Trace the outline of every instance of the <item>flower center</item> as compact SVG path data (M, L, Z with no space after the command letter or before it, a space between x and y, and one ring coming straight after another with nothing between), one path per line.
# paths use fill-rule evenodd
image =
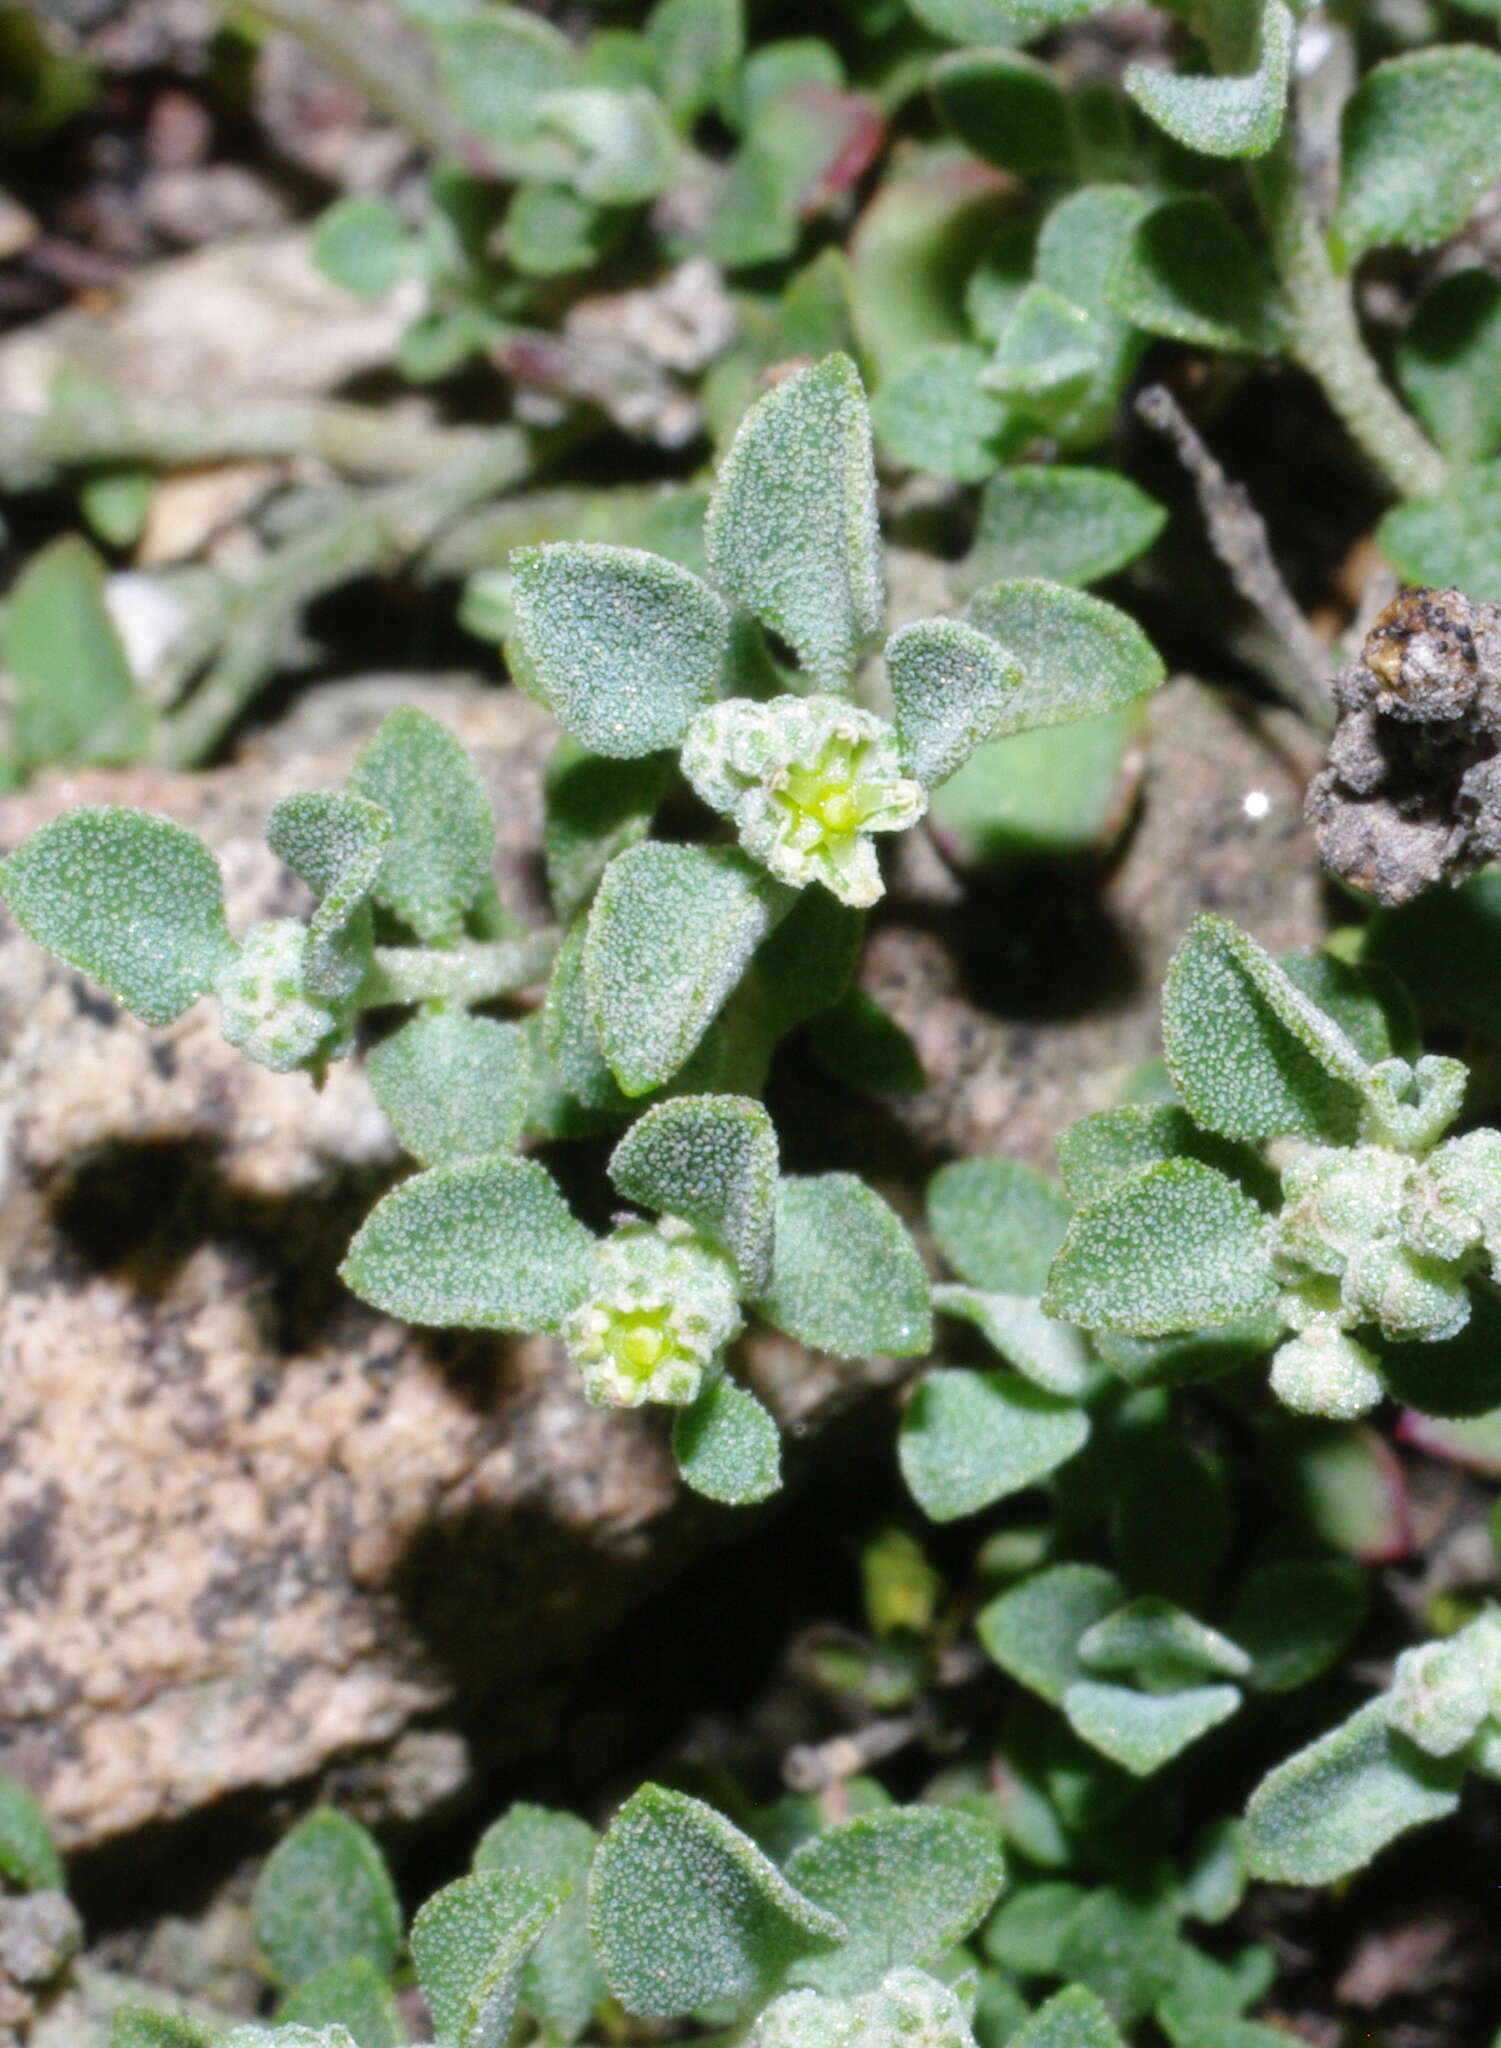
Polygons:
M668 1325L671 1313L670 1307L665 1305L657 1309L633 1311L617 1317L608 1343L621 1368L629 1377L642 1382L648 1380L660 1365L677 1349Z
M858 751L847 742L830 742L812 767L795 766L788 769L783 794L790 807L817 822L827 837L846 837L859 831L863 807L856 784L859 771Z

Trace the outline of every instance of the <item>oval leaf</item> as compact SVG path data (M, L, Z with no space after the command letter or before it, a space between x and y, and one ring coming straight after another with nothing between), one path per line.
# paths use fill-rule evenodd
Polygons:
M838 353L782 382L750 408L722 465L709 507L705 536L710 570L718 589L791 643L809 674L825 689L847 690L860 650L881 626L883 591L869 413L859 375L849 358Z
M347 1285L370 1305L410 1322L431 1326L531 1331L556 1328L582 1296L593 1238L571 1213L551 1176L534 1161L507 1157L434 1168L403 1182L381 1200L360 1229L340 1270Z
M898 733L909 772L928 788L952 774L981 743L1000 730L1016 730L1007 720L1008 703L1022 683L1020 663L974 627L952 619L933 619L904 626L888 640L885 653Z
M216 973L235 953L225 920L221 877L212 853L195 835L165 817L114 806L75 809L41 828L0 866L0 892L21 928L64 963L91 976L146 1024L167 1025L213 987Z
M738 982L755 949L795 898L737 850L647 842L624 853L610 864L590 912L583 952L590 1010L599 1044L623 1092L637 1096L665 1083L682 1066Z
M847 1996L873 1990L892 1969L934 1961L975 1927L994 1901L1004 1879L1004 1863L993 1831L969 1814L932 1805L892 1808L858 1816L801 1845L787 1862L787 1876L800 1892L843 1922L850 1936L835 1953L805 1958L794 1971L797 1981L829 1995Z
M695 575L662 557L631 548L570 542L516 550L513 556L516 635L523 662L522 677L578 742L605 757L631 758L677 745L695 713L716 694L728 649L731 615L726 603Z
M455 1010L420 1014L376 1048L366 1062L373 1093L405 1148L424 1165L441 1165L513 1150L521 1135L532 1080L528 1043L522 1028Z
M1226 1685L1199 1687L1160 1696L1088 1679L1070 1684L1063 1696L1063 1710L1069 1723L1080 1738L1136 1776L1150 1776L1213 1727L1233 1714L1242 1697L1237 1687Z
M752 1505L773 1495L781 1488L780 1437L773 1417L754 1396L721 1375L700 1399L675 1417L671 1444L681 1477L698 1493L728 1506Z
M818 1350L846 1357L873 1355L916 1356L931 1344L931 1317L927 1279L919 1254L902 1223L880 1196L852 1174L833 1173L815 1177L783 1179L777 1193L773 1261L769 1286L756 1302L758 1312L775 1327Z
M1433 1758L1387 1725L1385 1698L1376 1698L1340 1726L1280 1765L1257 1788L1246 1811L1246 1845L1251 1874L1272 1881L1300 1884L1328 1884L1367 1864L1383 1846L1405 1830L1451 1813L1458 1805L1458 1786L1465 1768L1463 1756Z
M682 1218L733 1258L747 1293L764 1286L770 1270L779 1152L774 1127L762 1106L746 1097L698 1095L665 1102L642 1116L616 1148L608 1169L620 1194L659 1214Z
M383 1980L395 1967L401 1939L401 1913L392 1882L379 1848L364 1827L329 1807L308 1815L282 1840L265 1865L256 1884L252 1908L257 1945L275 1977L289 1988L356 1957L365 1959Z
M1037 1483L1082 1448L1089 1435L1089 1419L1077 1405L1050 1394L1018 1375L943 1368L924 1375L903 1413L898 1453L903 1475L914 1497L933 1521L945 1522L965 1516Z
M590 1885L590 1924L597 1958L612 1992L629 2012L649 2017L685 2015L722 2001L744 2007L765 1999L800 1958L831 1948L845 1936L841 1922L801 1895L749 1839L713 1809L681 1793L648 1784L623 1805L596 1854Z
M973 597L968 610L968 621L1020 663L1023 681L1006 698L1004 711L993 731L1012 733L1076 722L1130 703L1157 688L1166 673L1161 660L1137 624L1112 605L1077 590L1038 579L1021 579L991 586Z
M1173 1160L1119 1181L1097 1202L1077 1213L1052 1268L1044 1303L1049 1313L1087 1329L1101 1327L1144 1338L1197 1329L1257 1313L1273 1301L1275 1288L1263 1212L1226 1176L1193 1160Z
M1282 0L1265 0L1258 23L1253 9L1221 10L1222 14L1240 14L1256 37L1256 46L1245 53L1255 67L1236 76L1194 77L1132 63L1123 80L1126 91L1141 109L1176 142L1202 155L1225 158L1257 157L1269 151L1281 131L1286 106L1296 28L1294 16ZM1239 52L1217 53L1234 65Z
M1453 45L1413 52L1374 66L1347 101L1342 118L1340 190L1332 230L1351 260L1375 246L1426 248L1437 244L1462 227L1479 197L1501 174L1501 56L1471 45Z
M385 719L360 754L349 777L348 788L385 809L393 820L394 834L373 893L376 899L427 941L451 939L460 933L464 913L473 907L490 882L495 828L485 787L461 743L442 724L417 708L404 705Z
M1005 1158L960 1160L938 1170L927 1188L927 1220L943 1256L960 1276L977 1288L1006 1294L1037 1295L1045 1286L1051 1262L1065 1236L1071 1212L1069 1200L1054 1181L1021 1161Z
M482 1873L457 1880L434 1895L415 1917L411 1937L412 1955L438 2040L447 2048L505 2048L516 2013L525 1966L537 1942L567 1897L567 1885L551 1884L524 1871L509 1868L502 1873Z
M1275 354L1285 340L1284 321L1269 276L1235 224L1216 201L1205 195L1192 195L1157 206L1137 227L1128 245L1111 267L1106 287L1112 305L1139 328L1186 343L1235 354Z
M1271 956L1248 935L1223 918L1204 913L1195 919L1169 966L1163 992L1163 1035L1168 1064L1182 1102L1201 1125L1228 1138L1259 1140L1279 1135L1305 1135L1336 1144L1351 1143L1360 1132L1367 1066L1343 1030L1301 990Z

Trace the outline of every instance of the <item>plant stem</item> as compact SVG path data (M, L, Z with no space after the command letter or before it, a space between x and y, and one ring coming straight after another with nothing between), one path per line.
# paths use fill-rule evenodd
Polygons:
M180 401L132 397L108 387L86 394L70 393L43 413L0 413L0 486L12 490L37 487L79 467L135 465L158 469L244 459L280 459L309 455L356 476L375 478L423 476L488 438L477 430L438 426L388 411L335 401L293 399L216 408Z
M391 24L376 23L354 12L344 0L220 0L220 4L252 15L295 36L329 70L353 87L371 106L391 116L424 148L436 156L465 157L473 152L473 141L432 81L414 39Z
M1295 359L1317 379L1337 416L1396 493L1404 497L1434 492L1442 487L1447 475L1446 462L1387 386L1360 333L1349 279L1335 273L1323 229L1307 196L1293 138L1286 129L1273 150L1251 168L1252 182L1293 321L1291 349Z
M506 996L544 980L562 941L562 931L548 926L515 938L486 942L465 942L448 948L376 947L373 967L360 992L363 1007L434 1001L468 1006Z
M302 610L319 596L345 582L422 551L454 519L533 473L538 457L533 439L521 431L503 426L429 476L351 496L318 526L281 546L246 580L227 586L221 602L211 605L173 661L185 679L217 653L218 659L198 688L160 721L151 758L173 769L193 766L208 758L275 672Z

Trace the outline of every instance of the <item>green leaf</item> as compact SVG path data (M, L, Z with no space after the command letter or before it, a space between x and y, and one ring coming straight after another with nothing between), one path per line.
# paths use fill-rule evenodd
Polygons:
M504 1872L476 1874L451 1883L434 1895L415 1916L411 1936L413 1959L438 2041L446 2048L504 2048L514 2020L526 1966L540 1938L567 1898L567 1886L509 1867Z
M985 1956L1019 1978L1058 1975L1057 1961L1063 1928L1084 1897L1083 1889L1070 1881L1031 1882L1010 1893L986 1924L981 1938Z
M359 2048L405 2048L406 2032L390 1986L364 1953L333 1963L302 1982L277 2009L276 2026L296 2026L315 2030L341 2025Z
M697 1492L723 1504L737 1506L754 1504L775 1494L782 1484L780 1437L773 1417L754 1396L721 1375L692 1406L680 1411L674 1419L672 1447L681 1477Z
M1048 65L1013 50L992 47L959 51L938 59L930 73L930 88L941 116L951 131L985 162L1022 176L1068 173L1073 167L1073 148L1067 96Z
M666 107L682 129L687 129L713 107L727 108L744 49L745 29L741 0L660 0L648 16L644 31L656 60L659 88Z
M876 394L871 411L875 432L886 454L898 464L960 482L979 482L994 471L1012 417L1008 405L979 382L989 357L983 348L962 344L946 344L923 352L903 367Z
M533 161L521 149L536 127L538 108L545 96L571 84L577 59L567 37L550 23L520 7L495 5L435 26L432 32L440 85L459 120L496 154L500 171L525 172ZM563 170L560 156L551 167Z
M518 185L506 213L503 235L505 255L515 269L528 278L551 279L571 275L600 263L622 236L626 218L622 210L599 206L563 186L538 182ZM473 631L470 619L463 621Z
M257 1880L251 1908L257 1945L275 1979L289 1989L355 1957L364 1957L382 1980L391 1976L401 1942L401 1912L386 1864L376 1843L362 1826L331 1808L316 1809L278 1843Z
M1401 385L1417 415L1442 450L1458 464L1479 463L1496 454L1501 444L1501 281L1477 267L1441 279L1427 291L1399 343L1397 357Z
M146 1024L167 1025L213 987L217 972L234 956L234 945L225 922L221 879L214 857L200 839L167 818L111 805L71 810L34 833L0 867L0 892L20 927L61 961L95 979Z
M728 651L731 613L720 597L690 572L665 559L636 549L581 542L560 542L513 553L516 633L524 664L521 677L583 746L611 758L630 758L676 746L696 712L716 694Z
M0 657L14 682L13 732L15 748L27 766L117 764L139 758L148 740L151 720L105 601L104 566L95 551L81 537L65 535L33 555L10 591L0 632Z
M1440 588L1459 587L1478 601L1501 602L1501 460L1456 471L1438 494L1409 499L1388 512L1378 527L1378 539L1388 559L1406 582ZM1436 903L1432 893L1424 899L1424 911L1432 913Z
M835 1077L860 1090L879 1093L918 1093L926 1084L926 1075L913 1040L884 1008L859 987L849 987L835 1004L822 1011L811 1023L810 1044L821 1065Z
M1071 585L1085 585L1116 572L1152 545L1166 520L1162 506L1116 472L1071 465L1026 464L999 470L982 489L974 544L953 573L956 585L967 593L999 579L1040 578Z
M865 930L865 915L841 903L826 889L814 887L803 889L754 956L749 980L758 1012L771 1039L829 1011L850 989Z
M1042 1292L1053 1257L1063 1240L1070 1217L1070 1202L1054 1181L1020 1161L1003 1157L958 1161L939 1169L927 1185L927 1223L946 1261L963 1279L989 1292L1032 1296Z
M1010 723L1010 703L1024 686L1020 663L974 627L951 619L931 619L902 627L887 641L885 654L898 734L908 770L926 786L936 785L959 768L979 744Z
M1122 1686L1087 1680L1070 1685L1063 1696L1063 1712L1077 1735L1137 1777L1152 1775L1212 1728L1231 1715L1241 1703L1238 1688L1227 1685L1197 1687L1163 1696L1144 1693Z
M550 1175L535 1161L504 1157L433 1168L399 1184L377 1204L357 1234L340 1271L347 1285L370 1305L410 1322L432 1326L525 1331L556 1328L582 1296L592 1236L572 1215Z
M137 2005L124 2005L113 2013L109 2039L111 2048L210 2048L223 2037L203 2023L187 2015L168 2013Z
M393 820L383 808L360 797L340 792L303 792L281 799L268 814L264 836L273 853L306 882L320 900L309 926L304 955L307 992L333 1004L353 1000L370 966L372 937L367 902L376 884L393 834Z
M1220 53L1223 69L1233 69L1233 75L1207 78L1187 76L1138 64L1128 65L1123 81L1126 92L1157 125L1183 147L1211 157L1238 158L1263 156L1273 145L1283 126L1296 32L1295 16L1281 0L1264 0L1258 8L1239 7L1229 18L1243 23L1246 32Z
M1251 1874L1271 1881L1298 1884L1328 1884L1360 1868L1401 1832L1454 1812L1465 1765L1463 1755L1435 1759L1387 1725L1385 1698L1378 1696L1340 1726L1278 1766L1257 1788L1246 1811L1247 1847Z
M1271 281L1251 247L1215 199L1197 194L1167 201L1149 212L1109 272L1107 287L1111 303L1139 328L1180 341L1232 354L1276 354L1285 343L1285 323Z
M484 1833L472 1861L475 1874L523 1871L550 1889L573 1888L543 1930L522 1971L520 2000L542 2026L547 2041L569 2043L580 2037L606 1992L589 1943L586 1889L597 1837L588 1823L574 1815L518 1802Z
M976 594L968 608L968 622L1021 663L1022 681L1008 696L996 731L1017 734L1038 727L1070 724L1122 707L1156 689L1166 674L1161 660L1137 624L1114 606L1085 593L1039 579L1018 579L994 585Z
M701 1095L676 1098L647 1111L624 1137L610 1160L609 1174L622 1195L648 1209L684 1220L735 1260L746 1293L754 1293L765 1285L770 1271L778 1168L777 1136L765 1109L749 1098L727 1095Z
M1416 1064L1421 1052L1419 1027L1410 995L1397 976L1377 962L1364 961L1357 965L1321 948L1310 948L1278 955L1277 964L1298 989L1341 1028L1364 1061L1372 1065L1395 1055Z
M758 1312L775 1327L815 1349L844 1357L921 1355L932 1342L927 1278L918 1253L903 1224L879 1195L852 1174L832 1173L811 1177L782 1179L777 1192L773 1264L769 1285L756 1301Z
M787 1876L801 1893L841 1921L849 1930L848 1940L832 1954L807 1957L795 1968L796 1981L828 1995L847 1996L875 1989L888 1972L906 1965L931 1963L972 1931L991 1905L1004 1880L1004 1864L992 1829L960 1810L924 1805L892 1808L850 1819L798 1847L787 1863Z
M739 82L739 126L750 127L764 109L797 87L812 85L840 89L848 82L841 59L831 44L815 36L781 38L762 44L749 54L741 70Z
M490 882L495 830L486 789L459 740L437 721L415 707L404 706L387 716L358 757L347 786L389 812L395 832L374 891L374 898L427 942L449 941L461 934L463 915L474 906Z
M30 1792L17 1779L0 1773L0 1878L22 1890L61 1890L65 1882L64 1869L42 1809Z
M579 919L567 935L555 960L540 1021L542 1046L563 1088L586 1110L617 1121L629 1117L633 1104L622 1092L603 1056L590 1012L585 971L586 920Z
M1473 45L1452 44L1395 57L1370 69L1346 103L1342 117L1340 186L1332 231L1350 261L1377 246L1431 248L1462 227L1480 196L1501 174L1501 57Z
M139 540L148 520L157 480L148 468L117 466L96 471L79 484L79 507L91 531L109 545L122 548L131 547Z
M653 92L642 87L582 86L548 94L537 106L538 136L561 136L572 155L568 178L582 198L598 206L629 206L650 200L669 188L679 168L679 149L663 108Z
M1128 821L1129 760L1140 731L1141 709L1133 704L1099 717L986 742L931 798L927 825L949 861L959 868L985 869L1033 859L1056 860L1103 854L1115 843Z
M424 1165L438 1166L514 1149L521 1136L531 1084L529 1048L521 1027L453 1010L419 1015L373 1050L366 1063L372 1090L404 1147Z
M1010 2039L1006 2048L1125 2048L1124 2040L1112 2022L1108 2009L1094 1993L1082 1985L1071 1985L1050 1998Z
M1001 1357L1035 1385L1066 1400L1079 1400L1093 1390L1100 1376L1086 1342L1077 1330L1046 1315L1035 1298L1007 1293L992 1293L961 1286L939 1285L931 1291L935 1309L972 1322Z
M1056 1707L1069 1686L1090 1676L1078 1656L1077 1643L1088 1628L1119 1607L1125 1594L1119 1580L1110 1572L1092 1564L1063 1564L1040 1571L992 1601L979 1615L976 1628L983 1646L992 1659L1015 1679Z
M1227 1141L1198 1127L1184 1110L1169 1104L1131 1104L1088 1116L1060 1133L1055 1142L1064 1191L1076 1209L1090 1205L1116 1184L1147 1167L1178 1158L1192 1158L1227 1175L1270 1209L1280 1206L1279 1179L1250 1148Z
M742 976L754 951L795 898L739 850L648 842L627 850L610 864L590 911L585 944L585 968L592 1021L607 1062L626 1095L640 1095L666 1082L683 1065Z
M1223 918L1203 913L1191 925L1168 970L1163 993L1163 1033L1169 1069L1184 1105L1200 1124L1229 1138L1258 1140L1277 1135L1305 1135L1336 1144L1351 1143L1359 1132L1364 1104L1365 1062L1338 1024L1319 1009L1253 939Z
M1332 1668L1349 1645L1366 1615L1369 1599L1365 1573L1351 1561L1338 1558L1276 1561L1250 1573L1240 1591L1228 1625L1233 1639L1244 1646L1253 1661L1248 1683L1257 1691L1277 1693L1299 1689Z
M903 173L894 168L862 214L850 251L854 322L861 355L878 388L890 381L919 353L936 346L971 342L975 336L964 310L968 282L1006 222L1012 199L980 167L960 162L932 163L919 158L915 169ZM1030 239L1023 276L1030 271Z
M1094 1990L1119 2025L1130 2028L1150 2011L1172 1983L1180 1947L1176 1901L1167 1885L1133 1873L1136 1882L1094 1887L1064 1930L1059 1957L1061 1974Z
M916 1387L902 1417L898 1458L909 1489L931 1519L942 1522L959 1518L1036 1484L1081 1449L1089 1434L1089 1419L1076 1404L1048 1393L1020 1375L941 1369L927 1373Z
M1270 1305L1275 1291L1264 1213L1227 1177L1194 1161L1178 1160L1152 1167L1115 1184L1106 1194L1076 1215L1053 1266L1043 1302L1049 1313L1087 1328L1103 1327L1146 1338L1197 1329L1255 1314Z
M793 1965L842 1941L845 1931L840 1921L802 1896L741 1832L715 1810L683 1794L647 1784L622 1806L596 1855L590 1886L590 1923L595 1952L610 1989L627 2011L648 2017L685 2015L722 2002L738 2009L754 2008L779 1986Z
M1150 1594L1137 1597L1092 1625L1079 1640L1079 1656L1092 1672L1128 1670L1149 1690L1170 1690L1182 1683L1186 1674L1244 1678L1251 1669L1251 1659L1239 1645L1162 1596Z
M869 415L858 373L848 357L836 355L783 381L751 407L721 467L705 524L710 573L719 589L790 643L808 673L823 689L846 690L860 651L881 626L883 592Z
M544 781L545 815L543 844L549 889L560 917L570 918L590 900L611 859L648 835L654 815L675 773L675 763L668 753L626 761L610 760L586 752L573 740L563 737L549 759Z
M879 111L871 100L827 82L796 81L776 87L763 102L758 93L745 142L716 192L704 242L707 253L726 269L747 269L794 256L808 218L829 211L855 170L879 147L883 131ZM811 43L799 46L831 53L824 44Z
M350 294L365 301L379 299L405 277L422 273L423 245L390 203L379 196L366 194L347 197L334 203L319 218L313 240L313 259L325 276Z

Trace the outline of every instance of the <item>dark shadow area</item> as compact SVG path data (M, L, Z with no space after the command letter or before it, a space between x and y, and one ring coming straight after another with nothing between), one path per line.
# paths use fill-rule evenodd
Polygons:
M109 1143L82 1158L51 1194L52 1216L60 1236L83 1273L114 1275L145 1296L160 1299L195 1250L210 1242L244 1253L255 1274L246 1276L269 1343L286 1356L310 1348L319 1341L350 1299L336 1272L355 1230L391 1177L389 1171L351 1166L297 1193L272 1197L238 1186L227 1176L223 1149L205 1137Z

